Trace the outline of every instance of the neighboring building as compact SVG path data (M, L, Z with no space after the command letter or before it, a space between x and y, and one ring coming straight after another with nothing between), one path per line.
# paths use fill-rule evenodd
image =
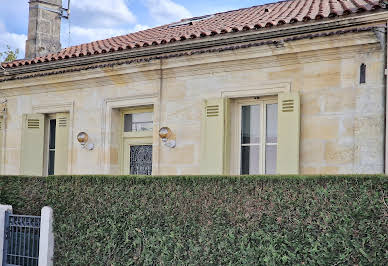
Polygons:
M219 174L323 174L384 173L388 167L385 161L387 152L386 131L386 84L387 40L386 34L388 15L385 3L374 0L292 0L188 19L182 21L127 35L67 48L47 55L59 42L58 16L53 16L49 9L59 8L57 0L44 1L31 0L30 23L27 45L28 59L2 64L0 71L0 96L4 98L1 126L1 174L152 174L156 175ZM81 146L76 137L81 132L87 132L88 140L81 138ZM158 130L167 126L171 131L161 132L168 136L162 140Z

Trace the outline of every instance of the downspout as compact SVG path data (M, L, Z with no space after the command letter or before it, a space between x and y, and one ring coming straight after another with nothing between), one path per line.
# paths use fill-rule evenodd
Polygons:
M0 174L5 174L6 156L6 139L7 115L7 100L4 96L4 101L1 102L2 109L0 110L0 114L1 112L3 116L2 133L2 144L0 148L1 152L1 159ZM9 73L5 70L0 61L0 67L3 72L2 74L5 76ZM0 94L1 92L2 91L0 87ZM7 81L4 81L4 85L6 82Z
M159 103L159 109L158 116L159 116L158 120L159 120L157 124L159 128L157 129L161 128L162 112L162 100L163 82L163 78L164 80L163 73L163 60L161 57L159 67L160 72L159 91L158 97ZM157 167L157 171L156 175L159 175L160 171L160 160L161 148L162 142L161 144L161 140L158 136L158 152L157 163L158 163Z
M384 43L384 61L385 59L384 66L384 71L385 87L383 91L384 95L384 106L383 104L384 110L384 130L385 134L384 143L384 173L388 175L388 137L387 122L388 118L387 114L388 106L388 95L387 91L388 87L388 77L387 79L388 71L388 46L387 48L388 42L388 20L387 22L385 32L384 40L383 45Z
M388 115L387 111L388 109L388 77L387 79L388 71L388 53L387 49L388 41L387 31L388 27L388 20L385 27L379 27L374 30L376 36L380 42L383 53L384 62L383 60L384 71L384 78L383 82L384 86L383 93L383 103L384 125L384 130L383 145L384 149L383 156L383 168L384 174L388 174L388 125L387 127Z
M384 61L383 62L384 70L383 87L384 85L383 94L383 104L384 124L384 128L383 145L384 149L383 156L383 168L384 174L388 174L388 125L387 127L388 115L387 111L388 109L388 77L387 79L388 71L388 50L387 52L388 38L387 32L388 28L388 20L385 27L378 27L373 30L375 34L380 43L383 54Z
M6 139L7 115L7 109L6 104L7 106L7 100L5 99L6 100L2 103L4 106L3 110L0 111L3 113L3 117L2 132L3 130L2 139L2 145L1 149L2 153L2 161L1 174L5 174L6 156Z

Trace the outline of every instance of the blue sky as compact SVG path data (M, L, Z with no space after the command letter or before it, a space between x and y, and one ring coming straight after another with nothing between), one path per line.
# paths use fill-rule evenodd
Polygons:
M62 33L61 35L62 47L79 44L125 34L136 31L180 20L180 19L247 7L273 2L277 0L162 0L143 0L139 1L133 0L71 0L71 16L70 21L63 19L62 24ZM20 49L19 58L24 57L24 51L25 41L27 37L28 19L28 0L0 0L0 51L4 51L6 46L9 45L14 49ZM68 0L63 0L65 7ZM69 25L70 27L70 39L69 36Z

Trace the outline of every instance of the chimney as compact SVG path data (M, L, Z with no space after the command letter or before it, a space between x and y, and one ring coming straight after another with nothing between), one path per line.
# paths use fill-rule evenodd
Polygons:
M29 16L28 35L28 39L26 42L25 58L32 58L44 56L48 54L57 52L61 49L60 36L62 5L62 0L30 0L29 5Z

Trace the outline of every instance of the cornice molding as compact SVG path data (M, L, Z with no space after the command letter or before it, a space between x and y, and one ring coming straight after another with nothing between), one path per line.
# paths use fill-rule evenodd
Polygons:
M178 58L170 64L164 64L163 69L163 78L167 79L180 77L205 75L209 73L220 73L238 71L247 71L275 67L281 67L291 65L354 58L356 55L365 53L366 49L369 52L377 52L381 50L378 40L369 38L373 33L369 32L361 38L358 38L353 35L339 43L334 39L331 41L339 44L339 47L329 48L318 47L316 50L308 49L296 51L294 46L286 52L287 47L279 48L279 53L271 54L271 49L266 47L263 51L261 48L253 49L238 55L235 52L231 51L220 60L219 54L207 55L206 60L201 57L197 57L196 59L189 62L183 58ZM3 92L9 97L13 96L58 91L66 91L77 90L81 88L98 88L123 85L131 87L143 82L158 82L160 78L160 64L156 64L152 63L152 67L146 67L147 75L142 72L133 72L139 67L120 66L108 71L99 69L94 71L80 72L84 75L76 75L73 73L67 73L58 78L39 78L31 79L31 81L19 80L11 82L0 83ZM121 76L120 81L128 80L128 83L121 83L117 85L114 80ZM320 40L316 40L317 44L326 45ZM300 42L297 47L304 47ZM347 46L343 46L345 42Z
M131 106L135 106L144 105L144 103L151 104L153 104L158 95L157 93L153 93L149 94L138 94L120 97L116 97L108 98L104 99L104 105L110 106L110 107L114 106L114 108L118 108Z
M50 113L69 112L73 112L74 106L74 101L70 101L72 102L60 102L51 104L39 105L33 105L32 108L32 112L35 113L42 113L46 114Z
M82 66L101 63L111 61L130 59L148 56L155 56L170 53L215 47L240 43L265 40L282 37L286 37L296 35L352 27L380 22L384 22L388 20L388 13L385 9L362 15L358 14L344 18L326 19L319 21L306 22L289 25L266 28L255 31L240 32L205 38L194 39L176 43L159 46L128 50L105 54L81 57L77 58L31 65L15 67L6 70L8 76L38 72L77 66ZM3 71L0 76L5 76Z
M242 90L221 90L220 95L223 98L230 98L232 99L248 97L265 96L277 95L277 94L291 91L292 83L291 81L286 81L282 82L270 82L257 85L253 88L246 88Z
M359 29L356 28L348 31L330 32L323 34L298 36L296 40L292 39L277 40L269 43L265 42L261 43L249 43L231 47L225 47L217 49L194 51L186 55L192 55L194 60L187 61L185 54L171 55L165 56L168 58L174 58L174 60L166 60L163 66L163 70L186 67L191 69L195 65L202 65L248 59L253 59L261 57L268 57L272 55L280 56L288 54L312 52L314 54L316 51L327 50L344 47L344 48L362 46L362 45L378 43L376 36L371 30L376 28L374 27ZM46 78L47 75L60 74L58 73L38 73L36 77L27 83L21 79L27 78L22 76L15 80L9 80L9 82L0 82L1 87L0 90L7 90L13 88L40 86L52 84L58 87L60 83L66 84L75 83L80 84L88 80L106 78L116 76L129 74L142 76L141 72L148 71L147 80L159 78L160 65L158 60L154 60L140 59L140 63L132 64L120 61L114 64L98 65L94 65L88 70L74 68L59 72L62 75L52 78ZM331 38L322 43L322 37ZM221 57L219 55L220 51L225 54ZM71 72L76 72L83 73L75 75ZM206 57L202 54L206 53Z

